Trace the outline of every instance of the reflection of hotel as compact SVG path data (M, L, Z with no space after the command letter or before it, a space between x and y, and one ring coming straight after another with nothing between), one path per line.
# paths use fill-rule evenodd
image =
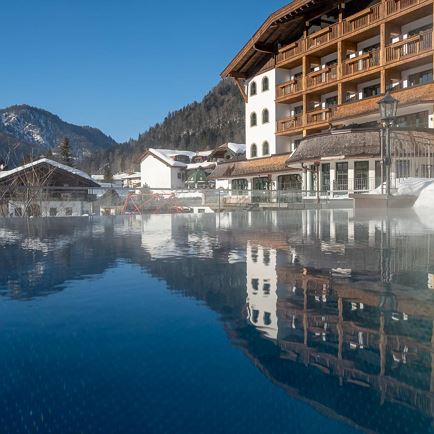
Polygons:
M277 320L276 311L277 297L276 250L267 248L256 244L248 243L246 251L247 277L247 297L246 302L249 321L266 336L273 339L277 339Z
M273 372L272 367L254 360L263 370L292 394L303 398L305 392L294 378L300 366L317 376L318 387L334 379L335 394L352 391L351 403L356 403L361 395L378 406L390 403L409 409L430 418L434 416L434 299L424 269L434 263L429 242L421 244L422 237L405 237L405 227L392 226L392 246L387 247L386 221L353 221L351 212L329 211L322 213L304 212L297 243L282 245L273 249L274 241L270 233L268 244L264 235L260 243L248 241L246 249L247 265L247 321L259 331L261 336L272 339L281 349L279 374ZM313 406L332 405L330 410L367 429L375 429L370 420L357 420L358 414L337 405L327 403L327 393L313 398ZM385 285L381 282L384 271L383 252L389 253L388 271L394 275ZM279 378L287 367L286 381ZM413 290L406 284L406 280L415 285ZM341 270L349 270L348 276ZM249 356L255 358L254 350Z

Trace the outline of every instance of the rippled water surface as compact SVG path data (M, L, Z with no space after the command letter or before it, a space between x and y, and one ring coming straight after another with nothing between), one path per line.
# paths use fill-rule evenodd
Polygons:
M434 219L429 215L404 214L385 217L354 216L351 211L285 211L203 215L163 215L89 219L0 220L0 433L324 433L351 432L418 433L433 432L434 400Z

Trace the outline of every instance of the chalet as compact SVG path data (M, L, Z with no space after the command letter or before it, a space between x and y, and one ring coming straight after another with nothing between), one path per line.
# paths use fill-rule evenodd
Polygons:
M288 169L296 168L302 180L296 184L306 190L364 191L375 188L381 179L380 170L384 160L378 127L380 118L378 103L388 91L399 101L395 126L406 131L396 131L394 143L400 145L393 157L391 171L394 178L421 175L433 176L432 132L434 127L433 36L433 0L377 0L361 2L354 0L333 1L295 0L270 16L223 71L222 78L232 78L236 83L245 101L246 121L246 162L235 162L224 169L218 167L212 177L238 190L241 184L253 189L293 189L295 178L291 170L283 172L281 162L282 155L286 155ZM255 172L255 165L276 166L267 173ZM371 140L372 149L367 148Z
M202 179L202 172L209 174L215 167L217 163L208 161L209 152L199 153L183 150L155 149L149 148L142 157L140 166L141 176L141 186L153 189L181 189L186 187L186 181L189 180L191 185L192 175L193 172L198 171L197 179ZM206 188L207 184L202 186Z
M5 215L20 217L26 216L37 217L79 216L92 213L92 202L95 196L91 193L92 189L100 186L90 176L79 170L48 159L44 158L10 170L0 172L0 205Z

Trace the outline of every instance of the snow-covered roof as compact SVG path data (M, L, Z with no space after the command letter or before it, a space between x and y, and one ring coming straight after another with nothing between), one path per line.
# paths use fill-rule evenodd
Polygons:
M216 164L215 162L203 162L201 163L195 163L189 164L186 166L187 170L192 170L197 169L200 167L204 169L209 168L215 168Z
M236 154L242 154L246 153L246 144L228 143L227 145L229 149L235 153Z
M195 154L198 156L207 157L214 151L210 150L206 150L208 151L200 151Z
M190 158L190 159L196 155L196 153L191 151L178 150L162 149L157 149L149 148L147 152L164 161L167 164L172 167L181 167L185 168L188 164L173 160L177 156L186 156Z
M63 164L46 158L43 158L36 161L20 166L8 171L0 172L0 180L14 174L22 171L39 165L44 163L75 175L91 181L94 182L96 181L90 176L86 173L80 170Z

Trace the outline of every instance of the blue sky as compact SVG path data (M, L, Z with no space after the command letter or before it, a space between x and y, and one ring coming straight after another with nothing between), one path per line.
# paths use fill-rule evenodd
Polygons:
M151 2L147 0L15 0L1 2L2 30L2 60L0 70L0 107L24 103L47 109L69 122L98 127L118 141L134 138L153 124L162 120L166 114L204 96L218 81L220 72L270 13L288 2L275 0L221 0L214 2L194 0L185 1L173 0Z

